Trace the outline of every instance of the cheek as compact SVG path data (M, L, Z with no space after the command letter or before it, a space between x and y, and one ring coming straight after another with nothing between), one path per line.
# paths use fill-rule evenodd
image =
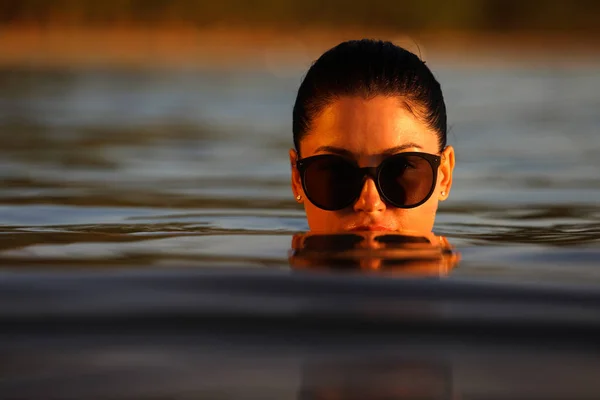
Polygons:
M306 216L310 231L315 232L334 232L340 230L342 219L336 212L326 211L319 208L310 203L306 203L304 205Z
M437 198L432 197L427 202L420 206L415 208L406 210L394 209L391 210L394 218L401 230L411 231L424 234L432 231L435 219L437 208Z

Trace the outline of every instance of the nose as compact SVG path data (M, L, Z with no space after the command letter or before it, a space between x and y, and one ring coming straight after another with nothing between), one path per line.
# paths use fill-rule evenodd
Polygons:
M384 202L381 198L375 184L374 180L369 176L365 181L360 195L358 199L354 205L354 211L359 212L365 212L369 213L378 212L384 211L386 207Z

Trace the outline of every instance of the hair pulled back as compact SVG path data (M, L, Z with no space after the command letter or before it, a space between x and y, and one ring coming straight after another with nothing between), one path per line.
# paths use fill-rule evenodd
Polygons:
M388 41L364 39L343 42L324 53L310 67L299 88L293 111L293 136L295 148L299 153L300 141L309 133L313 121L324 109L339 98L349 96L360 96L367 99L377 96L396 96L410 112L437 133L440 151L446 146L447 136L447 124L446 107L440 85L428 67L414 54Z

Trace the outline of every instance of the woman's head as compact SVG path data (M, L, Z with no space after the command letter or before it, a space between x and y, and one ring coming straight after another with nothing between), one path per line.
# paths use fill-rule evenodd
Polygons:
M290 150L290 160L292 164L292 185L296 199L304 204L310 229L314 231L343 231L355 229L382 229L427 232L432 229L438 202L448 196L451 187L454 162L453 148L446 146L446 109L440 86L427 66L415 55L389 42L362 40L342 43L323 54L310 68L299 89L293 112L293 132L295 149Z

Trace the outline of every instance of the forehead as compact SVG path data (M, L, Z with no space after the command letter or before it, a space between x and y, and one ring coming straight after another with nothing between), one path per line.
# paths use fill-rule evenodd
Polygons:
M315 154L318 148L324 146L339 147L347 150L358 156L380 154L391 148L411 143L418 145L417 150L436 154L438 150L438 143L436 133L404 106L401 97L387 97L379 96L371 99L366 99L359 97L341 97L328 106L312 121L311 128L307 136L301 142L301 153L305 157Z

